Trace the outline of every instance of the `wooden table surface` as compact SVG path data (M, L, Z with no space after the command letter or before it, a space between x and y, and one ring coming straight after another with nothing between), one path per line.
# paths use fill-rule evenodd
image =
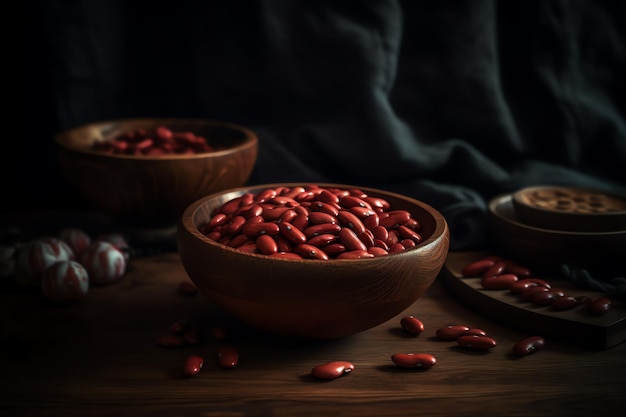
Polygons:
M623 416L626 411L626 343L606 350L590 350L549 340L545 348L521 359L511 356L512 344L529 335L506 327L472 311L454 298L440 277L422 298L400 315L368 331L341 340L309 342L280 339L255 332L218 312L202 295L184 296L177 291L179 283L188 280L176 251L132 259L123 281L106 287L92 287L84 300L70 306L57 306L44 302L39 294L6 286L0 289L1 374L0 414L4 416L204 416L599 416ZM435 329L450 324L465 324L483 329L499 343L492 351L480 352L458 348L455 342L436 340ZM200 345L177 348L157 347L156 338L167 333L172 322L189 318L203 336ZM399 352L430 353L437 357L437 364L429 370L399 369L390 361L391 354ZM314 380L309 373L315 365L334 360L352 361L355 371L332 381ZM241 358L236 368L225 369L218 367L216 352L219 343L235 346ZM399 328L400 317L411 314L423 320L427 330L417 337L410 337ZM181 377L182 362L189 353L203 356L206 362L200 374L190 378ZM227 329L228 338L219 342L211 336L212 328L219 325Z

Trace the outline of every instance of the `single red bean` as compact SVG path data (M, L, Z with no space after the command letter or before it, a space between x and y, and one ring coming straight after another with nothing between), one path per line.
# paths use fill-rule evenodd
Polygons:
M280 231L279 225L275 223L271 222L263 222L257 223L251 222L244 225L241 231L246 236L250 238L255 238L263 234L271 236L277 235Z
M387 213L390 213L387 217L379 219L380 225L390 230L398 227L398 226L406 224L410 220L411 216L409 212L404 210L395 210Z
M470 328L470 329L466 331L461 335L467 335L482 336L486 336L487 334L484 330L477 328Z
M315 377L321 379L334 379L340 377L353 371L355 367L351 362L343 361L334 361L321 364L316 366L312 369L311 374Z
M358 250L367 251L367 246L359 239L357 235L351 228L343 227L338 233L339 238L342 244L344 244L349 251Z
M308 244L299 244L294 247L294 249L298 254L307 259L328 260L329 256L321 249L315 246Z
M488 350L493 348L497 345L496 340L488 336L464 335L456 339L459 346L472 349L479 350Z
M517 342L513 347L513 353L518 356L524 356L532 353L544 347L545 345L545 339L540 336L531 336Z
M385 256L389 254L390 253L386 250L382 248L375 246L373 246L368 248L368 252L372 254L376 257L377 256Z
M564 292L559 289L550 289L547 291L539 292L532 296L532 302L537 305L543 306L551 304L555 298L564 296Z
M308 227L303 230L303 232L308 239L310 239L315 236L323 234L337 234L341 228L340 224L333 223L324 223L322 224L316 224Z
M548 282L537 278L524 278L519 280L515 283L511 285L509 289L511 293L519 294L532 287L541 286L549 289L552 286Z
M423 322L417 318L411 315L412 316L406 316L401 319L400 323L402 328L407 332L414 335L418 335L422 333L425 329Z
M302 244L306 243L307 239L303 232L288 222L282 222L278 224L281 233L286 239L295 244Z
M382 211L389 210L390 208L390 203L384 199L382 198L373 197L367 196L369 197L363 197L363 201L364 201L369 204L371 208L379 212Z
M310 212L308 218L310 223L313 224L334 223L338 223L337 219L333 216L326 213L320 212Z
M611 304L611 300L607 297L601 297L594 300L589 304L587 308L590 313L597 315L601 315L606 313L610 308Z
M428 369L435 365L437 361L434 355L424 353L396 353L391 356L391 360L398 366L404 368L411 368Z
M308 240L307 244L318 247L319 248L326 246L335 241L339 239L339 237L335 234L321 234L313 237Z
M370 209L372 208L371 205L361 198L351 195L347 195L349 196L344 196L339 199L339 203L343 207L349 209L356 206L357 207L369 208Z
M552 300L551 307L555 310L568 310L573 308L579 305L579 301L575 297L569 296L560 296L562 297L557 297Z
M278 246L275 240L270 235L263 234L256 238L255 242L261 253L266 255L270 255L278 252Z
M481 276L490 268L495 264L495 261L482 259L471 263L464 266L461 272L463 276L468 277L476 277Z
M414 242L418 243L422 241L422 238L420 234L415 231L404 225L400 225L397 229L398 232L401 238L409 239Z
M489 268L483 273L483 277L486 278L499 275L503 273L506 266L506 262L504 261L497 261Z
M439 328L436 332L436 336L440 339L447 340L455 340L466 332L470 330L470 327L463 325L447 325L449 326Z
M538 293L545 292L549 291L551 289L541 286L535 286L527 289L520 293L519 292L519 296L522 300L527 301L531 301Z
M225 345L218 346L218 365L223 368L233 368L237 366L239 362L239 355L237 351L234 347Z
M358 235L359 235L365 232L366 228L362 222L356 215L349 211L345 210L341 210L336 217L340 224L351 229Z
M194 376L198 374L201 370L203 366L204 362L203 356L195 355L188 355L184 362L183 369L183 374L188 377Z
M500 275L490 276L486 276L481 279L481 284L483 288L491 290L502 290L510 288L512 285L518 281L517 275L510 273L506 273Z

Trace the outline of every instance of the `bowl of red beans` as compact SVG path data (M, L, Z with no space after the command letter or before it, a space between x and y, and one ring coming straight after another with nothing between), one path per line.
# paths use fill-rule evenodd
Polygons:
M419 200L383 190L339 184L311 184L285 183L240 187L205 196L189 205L181 217L177 232L177 243L181 261L188 276L209 301L236 319L258 330L280 336L310 339L334 339L358 333L376 326L394 317L417 301L428 289L442 268L449 249L449 228L443 215L433 207Z
M175 226L183 211L190 203L204 196L223 190L245 185L257 160L258 139L256 134L248 128L227 122L197 119L161 118L141 118L103 121L78 126L58 133L55 138L61 170L70 184L91 206L113 217L115 221L135 227L164 227Z

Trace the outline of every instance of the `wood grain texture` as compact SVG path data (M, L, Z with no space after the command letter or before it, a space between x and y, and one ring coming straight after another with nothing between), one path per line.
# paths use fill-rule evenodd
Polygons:
M52 306L42 301L40 295L5 286L0 291L1 370L0 411L5 416L43 417L166 416L418 416L623 416L626 381L626 344L599 351L551 340L543 350L522 358L511 357L513 343L529 334L477 314L452 297L439 278L420 299L396 317L372 329L347 338L328 342L307 342L271 337L251 330L214 308L203 296L184 297L176 291L179 283L188 279L176 252L157 256L133 259L127 275L116 285L92 288L86 299L72 306ZM490 352L476 352L456 347L454 342L434 339L437 327L458 322L483 329L499 343ZM171 323L180 319L191 319L204 336L201 345L174 349L155 346L155 338L167 332ZM219 342L209 336L214 324L224 325L230 336L226 341L240 350L240 364L234 369L219 369L215 354ZM426 352L437 356L438 364L426 371L398 369L389 358L395 352ZM315 381L309 374L313 366L329 360L348 360L355 364L354 372L333 381ZM192 378L181 378L182 360L191 352L206 356L203 372ZM412 314L424 321L426 331L417 337L405 334L398 325L401 316Z

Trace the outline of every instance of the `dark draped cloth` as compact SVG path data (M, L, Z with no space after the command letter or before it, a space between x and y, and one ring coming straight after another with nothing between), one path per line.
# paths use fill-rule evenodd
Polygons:
M142 1L100 0L36 1L24 5L21 29L21 81L22 127L15 152L4 152L5 164L13 170L10 182L17 201L25 204L71 204L74 196L65 184L53 157L52 136L60 130L91 121L136 117L199 117L240 123L254 129L260 137L260 153L250 183L297 182L333 182L386 189L423 200L442 212L450 224L452 250L479 248L484 242L482 222L489 199L531 185L577 185L626 194L626 15L624 2L595 0L450 0L444 1L356 0Z

